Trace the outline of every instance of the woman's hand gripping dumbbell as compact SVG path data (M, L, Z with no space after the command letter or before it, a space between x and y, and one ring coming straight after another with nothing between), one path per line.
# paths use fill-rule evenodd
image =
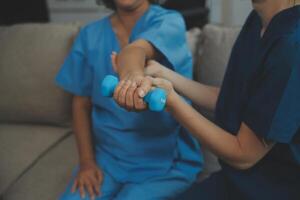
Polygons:
M166 104L167 96L166 91L160 88L156 88L147 93L149 94L147 94L144 98L144 101L147 103L150 110L153 111L159 112L164 110ZM101 86L101 92L102 96L108 97L112 97L116 87L118 85L119 81L117 77L111 75L107 75L103 80Z

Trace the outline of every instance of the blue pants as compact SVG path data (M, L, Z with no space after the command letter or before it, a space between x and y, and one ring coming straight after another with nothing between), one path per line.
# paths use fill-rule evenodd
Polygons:
M167 174L149 179L144 182L140 183L121 183L117 181L110 175L104 172L104 178L103 183L101 187L101 196L97 197L96 200L160 200L173 199L182 193L190 187L192 183L183 173L175 169L174 170L170 170ZM73 194L70 191L73 183L73 179L69 184L65 192L61 197L60 200L81 200L79 191ZM87 194L85 200L90 200Z

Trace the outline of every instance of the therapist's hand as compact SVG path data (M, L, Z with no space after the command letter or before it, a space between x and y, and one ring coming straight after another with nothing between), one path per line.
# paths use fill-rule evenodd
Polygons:
M179 96L176 91L175 91L171 82L165 79L159 78L152 78L151 76L150 80L152 85L152 87L156 87L161 88L165 90L167 94L167 104L166 102L167 109L171 106L173 106L174 99L178 97Z
M131 72L120 78L121 78L120 82L116 88L113 97L118 104L129 111L141 111L147 109L147 104L144 102L143 97L150 91L151 87L151 82L149 78L144 76L144 72ZM113 67L116 72L118 72L118 66L116 62L116 58L117 54L113 53L111 56L112 62Z
M171 82L165 79L161 78L151 78L153 77L149 78L153 87L161 88L165 90L167 94L167 96L172 95L174 95L172 94L176 92L175 91Z
M146 75L159 78L164 78L164 77L166 74L168 69L164 66L162 65L158 62L153 60L149 60L146 65L146 67L144 71L145 75Z

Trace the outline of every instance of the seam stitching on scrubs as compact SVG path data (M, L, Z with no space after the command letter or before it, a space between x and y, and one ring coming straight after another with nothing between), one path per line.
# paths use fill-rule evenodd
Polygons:
M62 136L62 137L43 152L34 160L33 160L31 164L23 170L23 172L14 179L8 187L4 189L2 194L0 194L0 200L1 200L5 197L4 196L9 190L11 188L30 170L45 156L53 149L63 141L69 137L72 133L72 131L69 131L65 134L67 135Z

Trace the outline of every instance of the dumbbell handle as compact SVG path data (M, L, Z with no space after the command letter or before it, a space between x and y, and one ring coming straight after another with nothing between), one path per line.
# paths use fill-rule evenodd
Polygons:
M160 88L156 88L147 93L149 94L147 94L144 98L144 100L148 105L150 110L153 111L159 112L164 110L166 102L167 96L165 90L164 90ZM114 76L110 75L107 75L103 80L101 86L101 92L102 96L107 97L112 97L115 89L117 86L119 82L118 78Z

